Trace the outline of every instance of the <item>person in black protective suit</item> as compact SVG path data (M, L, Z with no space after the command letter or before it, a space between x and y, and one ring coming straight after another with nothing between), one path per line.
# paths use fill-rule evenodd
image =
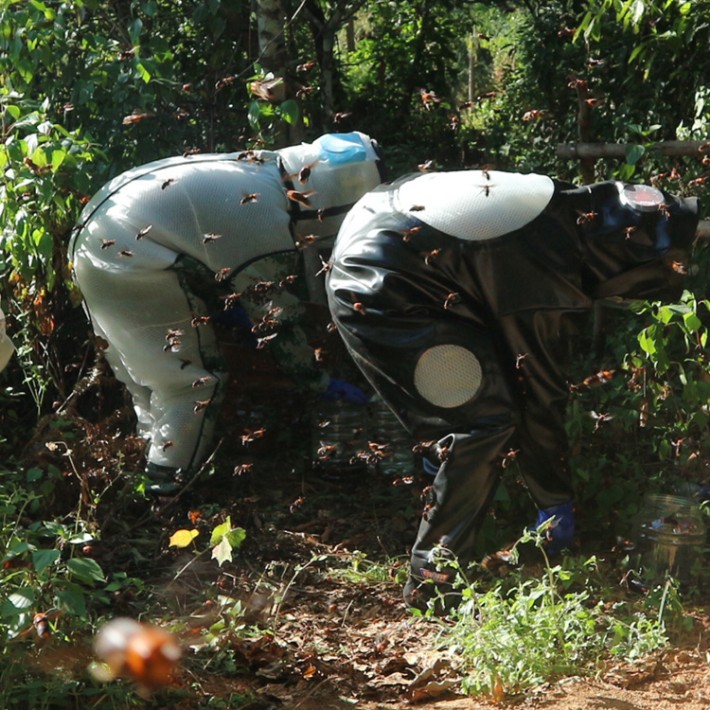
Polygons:
M539 512L538 525L554 516L548 534L552 553L570 543L574 530L573 495L568 466L564 414L568 391L564 372L572 341L596 299L611 297L654 299L678 297L698 222L696 201L679 199L652 187L609 182L577 187L542 175L475 170L411 175L373 190L358 202L343 223L336 242L327 281L328 305L349 351L369 381L416 440L434 440L423 466L435 475L413 549L405 599L417 606L437 587L448 589L453 570L441 561L454 555L463 566L472 560L475 537L496 490L507 453L515 450L526 484Z

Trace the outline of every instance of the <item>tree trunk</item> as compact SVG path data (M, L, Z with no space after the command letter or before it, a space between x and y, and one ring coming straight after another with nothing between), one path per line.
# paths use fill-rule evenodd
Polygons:
M287 70L288 58L285 29L286 15L282 0L256 0L255 4L257 19L258 40L259 48L259 63L268 71L273 73L275 77L281 77L285 83L285 99L294 99L295 92L287 77ZM274 137L276 148L301 142L303 138L303 125L300 117L296 124L286 124L285 122L278 126Z

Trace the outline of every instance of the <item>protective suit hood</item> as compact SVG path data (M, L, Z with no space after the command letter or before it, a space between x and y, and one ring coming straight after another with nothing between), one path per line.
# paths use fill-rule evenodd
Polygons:
M304 195L306 201L291 201L295 235L301 237L311 234L322 236L335 234L343 217L360 197L382 181L380 159L376 142L361 132L338 134L324 134L312 143L284 148L278 151L285 176L286 186Z
M616 297L634 299L648 298L674 300L680 296L698 223L698 203L696 198L680 198L651 186L633 185L610 181L563 191L563 199L568 200L576 217L589 284L590 295L595 298Z

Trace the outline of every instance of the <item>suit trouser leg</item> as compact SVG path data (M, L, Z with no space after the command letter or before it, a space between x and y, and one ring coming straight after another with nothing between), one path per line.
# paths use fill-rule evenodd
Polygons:
M110 343L105 355L117 378L125 383L134 400L141 432L151 438L146 459L151 463L172 468L188 468L202 462L209 444L216 414L217 395L221 391L224 377L215 367L218 351L212 326L194 324L193 317L207 312L200 301L186 291L178 273L172 268L161 270L107 270L95 275L86 272L91 266L82 262L75 265L94 330Z
M341 297L333 310L339 330L354 360L374 387L416 439L436 441L429 459L438 459L439 467L433 482L412 551L412 575L417 576L435 569L441 553L454 555L463 565L472 560L475 538L497 488L502 470L502 460L516 432L516 410L505 375L500 369L493 336L478 324L470 323L467 328L460 320L443 315L438 319L403 317L385 310L356 312ZM460 404L455 399L465 397L468 392L469 397ZM452 381L457 384L447 393ZM467 364L476 372L466 371Z

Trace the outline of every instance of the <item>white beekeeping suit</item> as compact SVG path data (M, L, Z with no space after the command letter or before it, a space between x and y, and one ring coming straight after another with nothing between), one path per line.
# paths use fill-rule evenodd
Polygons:
M14 347L12 342L6 332L5 317L4 313L0 307L0 371L2 371L6 366L14 351Z
M361 133L327 134L313 142L276 151L254 151L169 158L130 170L107 183L89 202L82 213L70 251L75 279L81 289L94 331L110 344L105 354L117 378L124 382L133 399L141 434L150 440L147 456L149 474L172 476L173 469L191 469L202 463L213 432L216 404L224 387L225 373L221 371L214 332L206 318L207 308L194 289L195 282L236 281L243 270L261 258L295 250L300 240L335 235L347 211L363 194L380 182L379 158L371 140Z

